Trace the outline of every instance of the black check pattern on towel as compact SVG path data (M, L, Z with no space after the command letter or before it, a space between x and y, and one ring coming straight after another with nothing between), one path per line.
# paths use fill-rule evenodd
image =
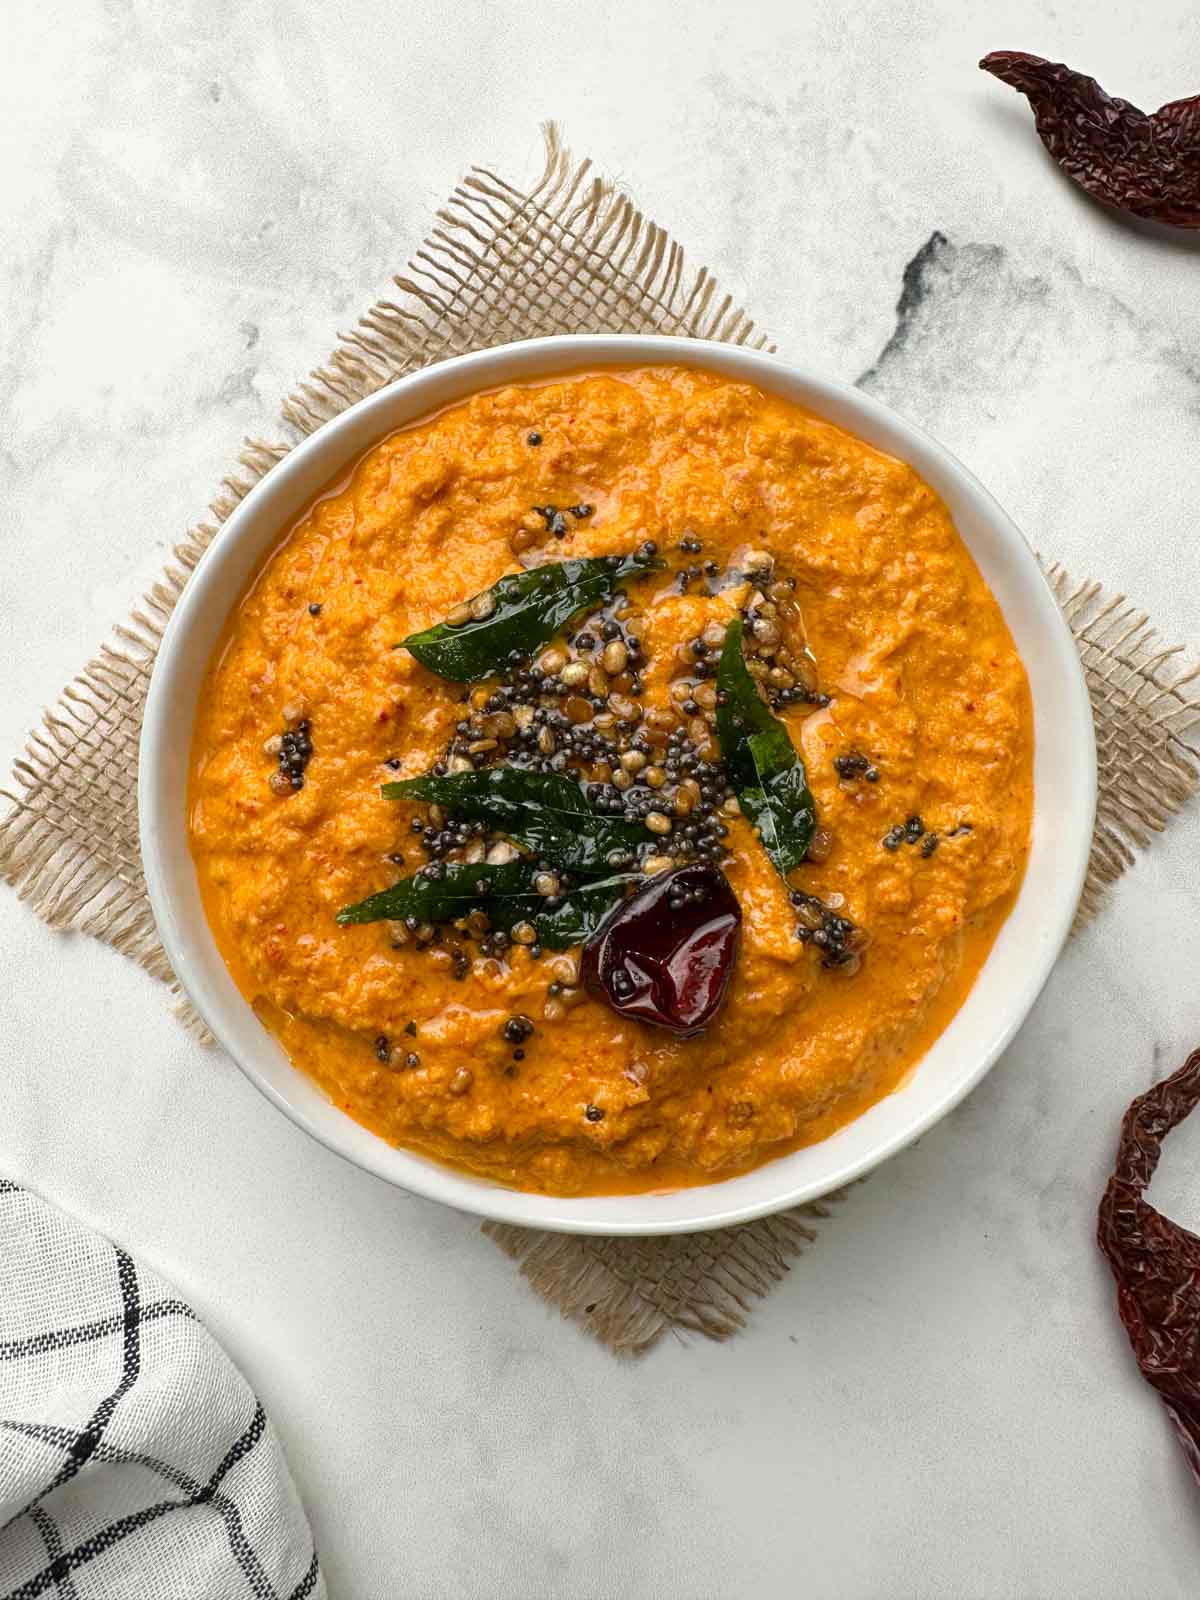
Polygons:
M0 1597L18 1600L49 1594L71 1600L222 1600L323 1600L326 1590L309 1528L264 1408L192 1312L123 1251L6 1179L0 1184Z

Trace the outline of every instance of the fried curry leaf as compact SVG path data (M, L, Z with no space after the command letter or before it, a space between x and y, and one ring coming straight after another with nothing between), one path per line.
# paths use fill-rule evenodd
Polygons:
M557 898L560 902L551 909L544 898L535 896L532 902L522 900L518 909L518 898L490 897L483 907L488 913L493 926L509 931L521 920L530 922L536 931L538 942L547 948L561 949L586 942L597 932L630 885L639 885L647 881L639 872L625 872L574 885Z
M723 758L740 801L776 869L784 876L804 860L816 827L815 808L802 759L793 746L785 725L771 713L744 661L742 645L743 623L738 617L728 626L718 669L717 688L723 699L718 702L717 723Z
M510 931L518 922L527 921L534 927L538 942L547 948L561 949L586 941L596 931L631 883L642 881L637 873L618 873L596 881L568 888L552 907L533 887L540 870L535 861L520 860L498 865L483 863L447 863L435 878L422 871L337 913L337 922L344 925L415 917L422 922L449 923L480 909L487 914L492 928Z
M728 625L718 668L717 686L718 692L717 724L723 759L739 791L757 782L758 774L749 746L749 738L756 734L770 735L777 730L783 733L784 743L791 749L790 739L761 696L754 680L746 668L743 653L743 623L739 616Z
M470 619L455 627L446 620L405 639L395 648L405 648L427 668L444 678L467 683L497 673L513 656L526 657L559 634L573 616L606 600L622 582L663 567L662 561L636 551L627 555L579 559L551 563L504 577L475 600L489 599L493 604L488 616Z
M383 785L383 797L421 800L440 805L461 819L484 822L556 868L587 873L609 872L615 864L609 856L630 854L653 837L642 825L604 815L592 809L577 782L569 777L506 766L441 776L429 775Z
M444 874L434 878L421 871L357 903L342 908L335 917L339 924L357 924L385 920L402 920L412 915L423 922L449 922L482 905L488 895L532 895L532 863L518 861L500 865L484 863L461 863L446 867Z
M747 743L760 781L739 791L739 800L758 832L761 842L780 873L784 875L804 859L815 830L815 809L804 766L781 727L779 732L791 755L783 755L773 734L753 735Z

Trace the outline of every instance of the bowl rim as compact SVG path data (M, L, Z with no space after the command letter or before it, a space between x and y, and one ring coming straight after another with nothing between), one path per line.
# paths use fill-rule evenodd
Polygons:
M1072 925L1088 864L1096 801L1096 757L1091 705L1075 643L1034 553L1017 526L977 478L926 430L871 395L773 354L728 344L662 335L572 334L522 340L460 355L403 376L347 408L301 441L251 488L214 535L182 591L160 639L145 707L139 753L138 799L140 844L148 894L161 942L177 979L218 1040L253 1084L297 1125L336 1154L404 1190L497 1222L576 1234L646 1236L724 1228L812 1201L862 1176L922 1136L975 1088L1014 1037L1044 986ZM830 1145L830 1139L778 1156L752 1170L777 1174L773 1194L731 1204L730 1177L675 1190L571 1198L510 1189L439 1164L370 1133L326 1098L320 1116L289 1098L254 1058L233 1042L224 1001L190 958L189 945L198 938L216 948L208 925L187 927L176 915L163 839L185 819L164 810L163 758L176 716L174 692L192 627L218 599L230 552L254 523L260 506L319 460L345 453L321 474L329 482L391 432L498 384L532 383L589 370L654 364L714 370L774 392L796 384L808 394L801 403L819 415L846 413L898 443L875 446L910 462L915 454L936 469L970 499L1004 549L1063 680L1074 738L1061 755L1075 804L1056 822L1067 831L1054 894L1043 913L1029 969L1000 1026L945 1091L866 1151L806 1180L786 1179L790 1162ZM693 1196L692 1215L654 1216L656 1199ZM1029 868L1004 927L1016 920L1029 884ZM955 1016L967 1006L994 954L994 947ZM357 442L366 418L380 423L366 444ZM449 388L456 394L427 404L421 397ZM953 1018L912 1070L916 1075ZM607 1216L618 1199L630 1214ZM223 620L239 589L220 606ZM527 371L501 376L514 362ZM195 702L188 714L189 747ZM853 420L836 424L857 433ZM1030 679L1035 716L1039 701Z

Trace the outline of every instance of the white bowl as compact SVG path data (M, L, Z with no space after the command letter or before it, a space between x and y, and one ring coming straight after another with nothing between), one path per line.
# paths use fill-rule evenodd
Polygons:
M224 525L190 579L162 640L147 703L141 745L139 794L141 845L147 884L161 939L176 975L219 1040L258 1087L300 1126L353 1163L412 1192L494 1219L566 1232L643 1235L723 1227L811 1200L861 1175L921 1135L977 1085L1011 1039L1037 998L1069 929L1084 877L1096 806L1095 751L1090 706L1075 646L1036 561L1016 527L974 477L923 431L869 396L771 357L730 346L668 338L605 335L545 338L461 356L408 377L358 403L297 447L248 494ZM389 1145L342 1113L286 1056L240 995L216 948L202 906L186 833L188 738L204 673L228 613L249 577L305 504L348 465L392 430L480 390L603 366L675 363L746 380L808 408L914 467L941 496L1006 617L1030 679L1035 719L1035 800L1031 850L1020 896L964 1004L903 1086L826 1140L770 1162L747 1174L676 1192L568 1199L508 1190Z

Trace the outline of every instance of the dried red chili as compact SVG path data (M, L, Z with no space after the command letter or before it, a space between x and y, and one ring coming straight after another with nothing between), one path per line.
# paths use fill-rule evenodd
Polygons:
M736 957L741 920L740 906L724 874L711 863L694 863L650 877L644 888L618 906L583 949L580 974L585 985L621 1015L664 1028L686 1038L701 1032L722 1005Z
M1200 1048L1176 1072L1133 1101L1124 1117L1115 1166L1099 1208L1098 1240L1117 1280L1118 1308L1143 1376L1161 1394L1194 1473L1200 1480L1200 1238L1161 1215L1142 1198L1158 1163L1162 1139L1200 1103Z
M1181 227L1200 227L1200 96L1170 102L1151 115L1105 92L1093 78L1025 52L998 51L985 56L979 64L982 68L1026 95L1034 111L1037 130L1046 148L1066 175L1101 203L1146 218Z

